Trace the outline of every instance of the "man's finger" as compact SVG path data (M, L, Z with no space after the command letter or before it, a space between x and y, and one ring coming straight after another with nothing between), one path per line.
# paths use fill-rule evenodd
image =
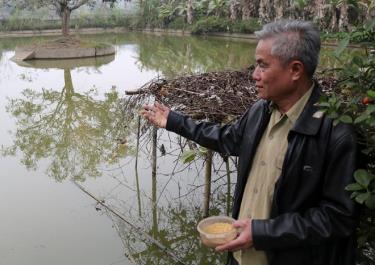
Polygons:
M243 242L241 239L237 238L238 239L233 240L226 244L216 247L215 251L232 251L234 249L238 249L242 247L244 243Z
M154 103L156 104L154 104L157 109L163 111L165 111L165 106L157 102Z
M156 109L154 106L150 105L144 105L143 108L144 110L149 111L155 111Z

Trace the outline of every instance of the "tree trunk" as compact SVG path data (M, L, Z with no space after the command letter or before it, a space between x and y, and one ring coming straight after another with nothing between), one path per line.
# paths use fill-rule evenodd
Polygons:
M339 21L338 23L339 31L348 31L348 5L346 1L343 1L340 6L340 10L339 8L340 14Z
M241 0L242 10L242 18L243 20L247 20L251 18L252 17L259 17L259 9L260 1L258 0Z
M336 7L332 7L331 19L331 23L330 27L331 31L336 32L337 30L337 9Z
M275 15L275 19L281 19L283 17L284 13L284 5L286 1L282 0L274 0Z
M63 36L68 36L69 34L69 29L70 17L71 11L66 5L62 10L62 32Z
M187 22L190 26L193 22L193 11L192 0L188 0L187 3Z
M315 17L313 18L318 24L321 30L323 30L327 27L326 26L324 22L325 14L325 0L316 0L314 1L313 1L311 9L313 14L315 14Z
M230 18L233 22L234 21L238 19L239 7L239 0L230 0Z
M259 17L262 23L263 24L271 22L274 18L273 11L273 1L271 0L260 0L259 7Z

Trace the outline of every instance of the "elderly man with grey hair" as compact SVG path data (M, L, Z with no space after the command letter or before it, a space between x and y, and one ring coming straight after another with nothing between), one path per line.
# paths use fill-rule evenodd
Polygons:
M315 103L319 100L321 93L319 86L312 78L318 63L320 47L320 38L318 29L310 22L282 20L265 25L262 30L255 33L259 40L255 53L256 67L251 77L255 80L260 100L248 109L235 123L222 126L218 124L206 122L196 122L184 115L175 112L157 103L152 106L145 106L141 114L155 125L177 133L202 145L221 153L239 157L238 175L235 190L232 216L237 220L234 224L241 231L236 239L224 245L217 247L216 251L230 251L230 264L255 265L355 265L355 229L357 221L357 212L356 207L345 190L346 185L353 182L353 174L357 166L357 148L355 135L351 126L344 124L333 125L333 121L318 109Z

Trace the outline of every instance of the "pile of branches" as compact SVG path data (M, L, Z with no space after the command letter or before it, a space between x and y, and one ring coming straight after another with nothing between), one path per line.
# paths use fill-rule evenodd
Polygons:
M202 120L208 120L216 122L222 122L228 120L228 118L235 118L240 115L257 100L257 93L255 87L255 83L252 81L251 74L254 68L252 67L241 71L235 71L213 72L189 76L184 76L169 80L161 78L155 79L141 87L137 93L150 94L158 101L174 110L182 112L195 119ZM129 92L126 94L133 94Z
M234 71L212 72L188 76L184 76L169 80L158 78L152 80L143 86L137 91L128 91L127 95L137 94L154 96L156 100L169 107L174 110L184 113L197 120L207 120L215 122L227 122L238 117L258 99L255 83L252 79L251 75L254 69L254 65L241 71ZM317 82L322 86L324 92L329 92L333 90L336 85L336 81L330 77L317 78Z

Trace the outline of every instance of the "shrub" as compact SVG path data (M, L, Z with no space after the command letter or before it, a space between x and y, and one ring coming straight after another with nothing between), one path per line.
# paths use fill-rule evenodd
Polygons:
M213 17L208 17L200 20L195 23L192 28L192 34L204 34L212 32L228 32L230 31L230 27L229 25L230 23L228 19L221 18L211 16Z
M231 22L231 32L240 33L250 34L254 33L254 31L261 29L261 26L257 19L253 18L253 19L242 21Z
M375 260L375 150L375 45L373 32L375 27L375 18L373 21L360 30L353 31L344 35L335 53L338 59L341 54L350 42L361 42L364 52L353 57L350 63L346 63L342 62L342 68L335 70L334 73L337 77L339 81L338 85L340 89L340 93L335 93L331 96L322 100L320 105L327 115L333 119L335 123L339 122L350 123L354 125L358 134L362 155L366 158L361 160L363 163L362 168L357 170L354 175L355 182L345 188L351 193L352 199L363 206L359 225L357 233L358 237L358 243L360 254L359 264L364 265L374 264Z

